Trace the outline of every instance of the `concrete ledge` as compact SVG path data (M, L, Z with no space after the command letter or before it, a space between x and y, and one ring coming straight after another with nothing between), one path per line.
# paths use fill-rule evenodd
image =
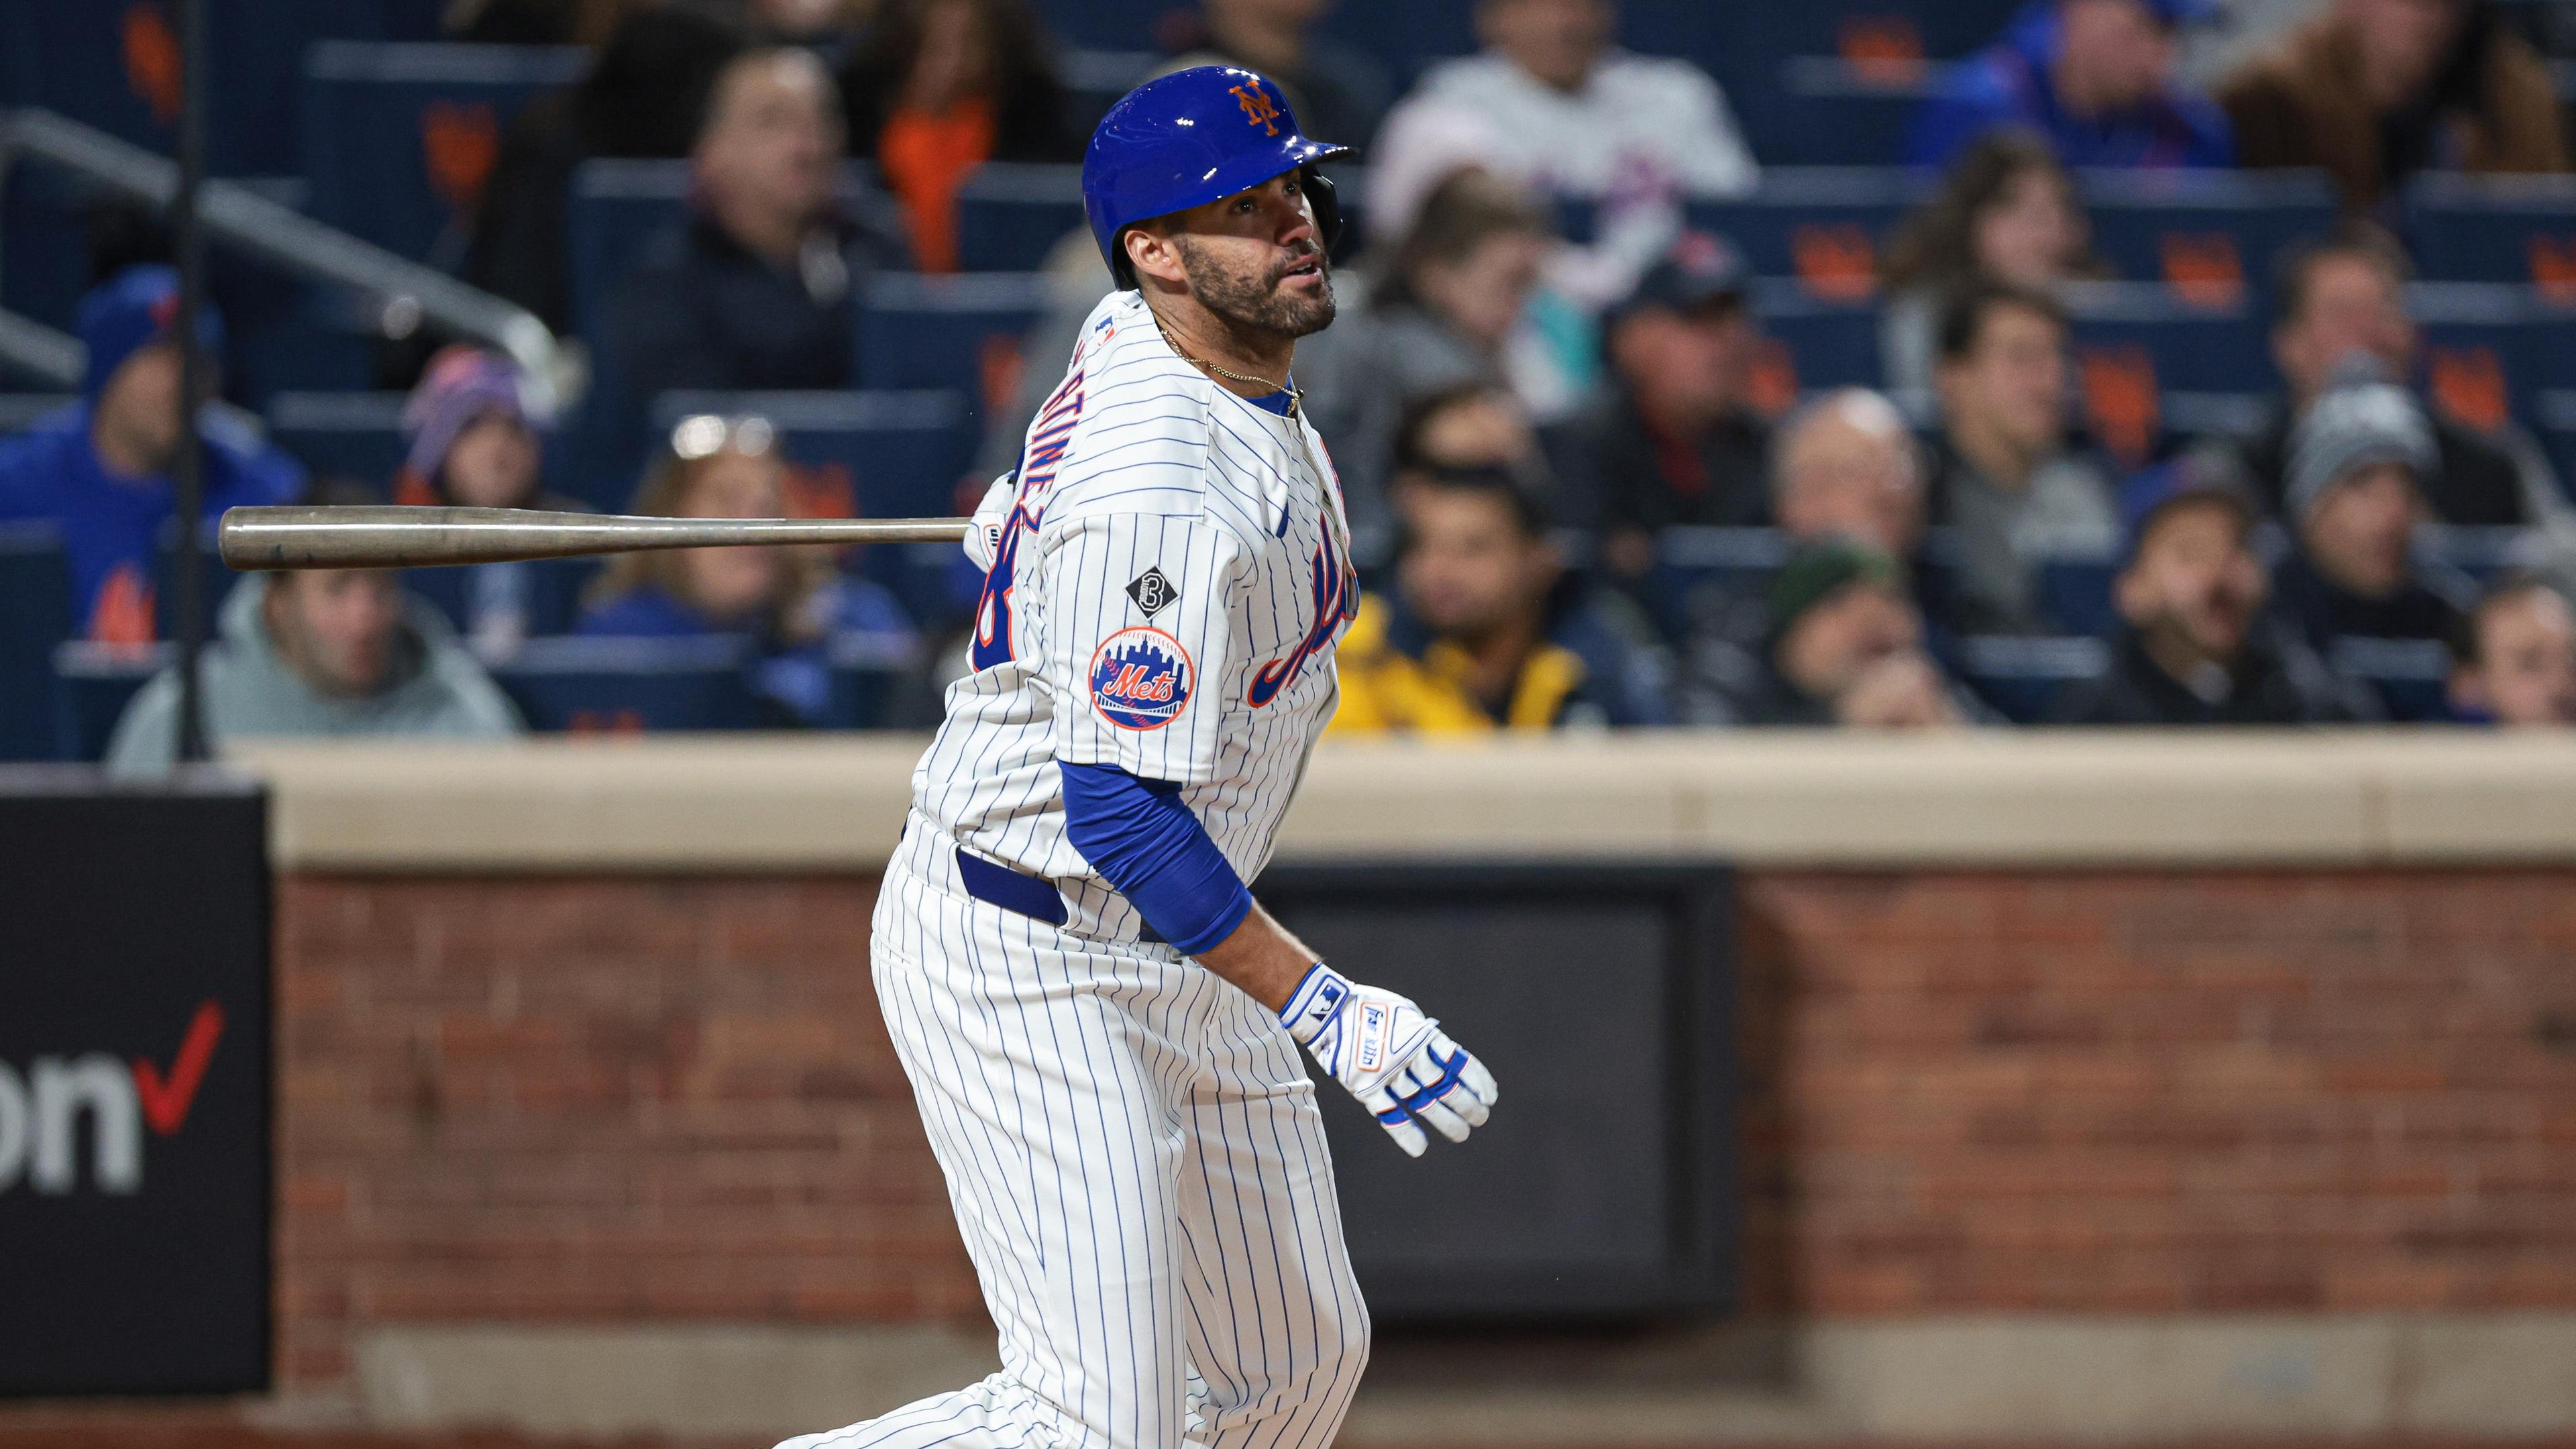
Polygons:
M1967 731L1917 737L1744 733L1508 738L1463 742L1335 742L1320 749L1281 839L1281 858L1721 857L1759 865L1893 866L2466 864L2576 861L2576 737L2449 732L2104 733ZM262 743L235 753L276 790L273 852L282 868L321 871L879 869L907 808L918 736L723 737L604 741L549 738L505 745Z
M1506 1361L1489 1374L1408 1375L1402 1341L1381 1345L1383 1363L1363 1389L1341 1442L1350 1449L1428 1444L1698 1446L1863 1437L1922 1441L2071 1439L2146 1444L2202 1435L2322 1437L2403 1434L2506 1437L2576 1433L2576 1313L2484 1315L1961 1316L1888 1322L1822 1322L1700 1335L1681 1353L1623 1346L1566 1354L1545 1370ZM373 1330L359 1344L359 1399L369 1427L410 1430L486 1427L589 1437L644 1433L779 1437L837 1427L976 1380L994 1368L989 1333L922 1327L827 1329L675 1325L625 1328L396 1327ZM1774 1332L1787 1342L1789 1373L1766 1381L1748 1378L1731 1338ZM1627 1373L1600 1372L1613 1356L1633 1361Z

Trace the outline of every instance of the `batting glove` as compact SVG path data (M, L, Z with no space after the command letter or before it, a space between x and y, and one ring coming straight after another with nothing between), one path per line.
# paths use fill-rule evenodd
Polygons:
M989 572L999 551L1003 528L1016 501L1016 473L1007 473L997 478L988 488L971 519L969 528L962 541L964 551L977 569Z
M1279 1018L1284 1028L1380 1122L1408 1156L1421 1157L1429 1142L1420 1124L1427 1124L1453 1142L1465 1142L1472 1128L1485 1124L1497 1095L1497 1082L1478 1060L1444 1034L1411 1000L1393 993L1357 985L1319 962L1309 970Z

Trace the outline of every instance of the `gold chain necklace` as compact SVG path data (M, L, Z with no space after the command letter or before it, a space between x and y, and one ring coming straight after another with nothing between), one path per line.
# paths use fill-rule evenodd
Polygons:
M1289 396L1288 412L1292 417L1298 412L1302 401L1302 390L1288 383L1274 383L1269 379L1235 372L1211 361L1191 355L1181 348L1159 316L1151 314L1159 333L1163 339L1182 360L1218 376L1240 383L1266 388L1273 394L1284 392Z

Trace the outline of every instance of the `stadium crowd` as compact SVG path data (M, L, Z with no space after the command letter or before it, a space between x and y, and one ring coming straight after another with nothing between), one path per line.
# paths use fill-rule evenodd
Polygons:
M1478 53L1431 64L1404 90L1392 65L1318 34L1328 0L1199 0L1152 37L1169 66L1224 61L1276 77L1309 133L1363 147L1345 183L1366 240L1339 268L1340 321L1298 348L1296 384L1341 473L1366 595L1342 655L1341 734L1644 726L2267 725L2379 721L2576 725L2576 510L2514 395L2481 404L2427 374L2407 187L2428 174L2567 172L2568 120L2540 50L2495 0L2311 0L2210 75L2183 63L2216 0L2031 0L1986 46L1928 76L1894 164L1919 169L1909 209L1863 252L1774 275L1700 209L1755 193L1766 173L1718 82L1689 60L1622 49L1613 0L1473 0ZM311 467L214 409L199 424L209 507L296 499L581 508L556 488L574 458L614 461L634 512L709 517L873 509L876 478L806 466L783 417L672 404L671 394L810 393L878 386L852 343L872 281L968 270L960 208L984 167L1078 162L1088 127L1056 41L1025 0L467 0L448 11L456 41L593 46L583 77L510 123L455 268L570 334L598 286L591 393L579 416L548 417L511 361L460 345L415 362L398 469L356 480ZM212 733L494 733L548 726L923 724L956 671L976 580L910 556L742 548L639 557L584 576L513 564L410 577L314 575L245 580L222 606L205 695ZM2322 172L2343 214L2252 265L2268 388L2219 428L2126 416L2075 345L2099 289L2204 279L2117 275L2087 204L2090 177L2226 169ZM87 361L78 399L0 443L0 518L49 522L64 542L73 630L94 646L145 650L160 636L178 406L173 274L150 263L103 275L78 312ZM1016 372L987 369L980 454L958 497L1014 465L1024 430L1109 277L1078 230L1053 245ZM630 651L689 644L737 675L746 707L708 720L644 699L561 711L512 672L570 637L599 673ZM566 189L585 161L684 157L687 200L611 277L584 276ZM1797 289L1866 308L1872 386L1804 386L1780 361L1778 296ZM133 696L108 752L134 767L169 757L177 690L165 676ZM208 312L195 343L221 362L221 319Z

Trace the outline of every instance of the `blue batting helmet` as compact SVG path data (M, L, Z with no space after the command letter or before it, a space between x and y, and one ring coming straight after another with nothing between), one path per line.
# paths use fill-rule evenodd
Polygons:
M1180 70L1140 85L1114 105L1093 133L1083 165L1082 186L1088 223L1119 287L1138 285L1119 239L1129 226L1225 198L1293 170L1347 154L1350 148L1305 138L1276 84L1247 69L1211 65ZM1323 244L1329 249L1339 233L1341 215L1329 181L1308 171L1304 181Z

